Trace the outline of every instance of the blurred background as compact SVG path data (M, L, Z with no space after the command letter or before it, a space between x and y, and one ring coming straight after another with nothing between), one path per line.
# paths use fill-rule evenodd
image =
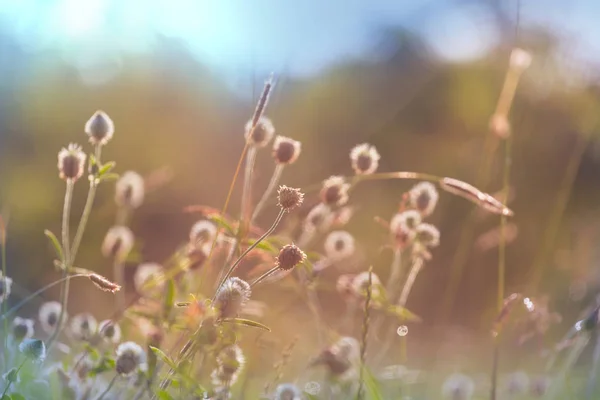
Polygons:
M512 239L507 250L507 292L522 291L535 296L549 295L550 309L559 311L567 324L556 331L561 335L582 309L593 302L600 285L599 254L595 245L600 231L599 202L600 28L597 23L600 4L592 0L567 2L559 0L413 0L277 2L273 1L125 0L0 0L0 207L8 220L8 269L22 293L55 279L52 250L43 234L44 228L59 232L64 186L56 171L57 152L72 141L85 145L84 123L98 108L107 112L116 124L116 135L104 152L104 160L116 160L118 173L132 169L146 176L164 173L172 178L151 193L131 223L141 242L141 259L164 261L178 244L185 241L195 217L181 211L190 203L221 208L243 146L243 126L252 113L264 82L272 72L278 81L267 112L278 133L302 141L303 152L298 162L285 171L282 183L307 189L333 174L352 174L347 152L356 144L369 141L381 152L380 171L413 170L462 179L494 194L502 188L502 152L494 153L490 173L484 180L478 174L489 156L483 150L512 49L515 45L533 53L533 64L523 75L512 110L513 150L510 178L513 195ZM432 220L442 231L441 244L417 281L407 306L425 320L418 329L425 344L430 333L455 329L485 338L496 312L497 216L475 213L472 204L444 193ZM356 238L363 257L353 268L364 271L371 263L384 279L392 256L380 249L387 236L373 217L391 218L411 182L387 181L367 183L354 192L351 201L359 210L347 228ZM108 274L111 267L100 255L100 244L115 215L112 184L101 186L79 258L80 266ZM88 293L87 285L72 285L72 312L90 308L101 317L108 315L112 304L76 302ZM259 161L258 184L266 187L272 168L267 151ZM85 200L86 183L76 186L73 216L78 215ZM280 316L281 329L293 332L296 315ZM231 204L232 215L239 209L239 199ZM266 213L262 224L269 224L272 217ZM342 309L332 301L331 310Z

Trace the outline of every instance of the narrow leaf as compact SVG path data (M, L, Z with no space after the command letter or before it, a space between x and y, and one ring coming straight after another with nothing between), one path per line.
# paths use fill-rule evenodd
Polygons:
M175 283L173 279L169 279L167 282L165 292L166 290L163 306L163 314L165 319L167 319L170 313L174 306L175 293L176 289L175 287Z
M111 161L106 163L99 169L98 174L98 176L102 176L108 173L114 168L116 164L114 161Z
M56 253L60 260L64 260L63 250L61 245L59 241L55 235L49 230L45 230L44 233L50 240L53 246Z
M158 348L151 346L149 346L150 350L155 354L173 370L177 370L177 366L173 360L161 350Z
M235 323L235 324L248 326L262 329L270 332L272 330L268 327L258 322L252 320L240 318L227 318L222 320L224 321L222 322L228 322Z

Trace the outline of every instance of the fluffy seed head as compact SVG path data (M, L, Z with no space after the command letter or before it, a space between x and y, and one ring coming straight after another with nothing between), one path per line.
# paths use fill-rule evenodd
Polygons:
M39 319L43 330L47 333L52 333L56 327L59 321L60 312L62 308L60 303L55 301L43 303L39 310ZM67 318L66 310L63 314L63 319L62 323L66 322Z
M140 345L131 341L120 343L116 350L116 373L123 375L130 375L138 369L144 369L146 364L146 354Z
M217 357L217 367L211 375L214 384L218 386L220 385L229 386L233 385L236 381L245 363L245 358L240 347L234 344L226 347L220 351Z
M444 399L453 400L470 400L473 396L475 388L475 385L472 379L467 376L462 374L457 373L451 375L447 378L443 384L442 389L442 394Z
M292 384L286 383L277 386L274 396L274 400L302 400L303 396L302 392L299 388Z
M259 148L266 146L270 141L274 135L275 129L270 119L264 117L260 117L255 127L252 126L252 121L248 121L245 127L245 137L248 142L252 145Z
M114 135L114 124L112 120L104 111L98 110L92 116L85 124L85 132L89 137L90 143L94 145L106 145Z
M358 341L351 337L342 337L331 346L323 351L310 365L324 364L327 367L330 374L331 375L342 381L354 380L358 378L357 372L360 362L360 345Z
M276 264L279 268L287 271L292 269L299 264L303 263L306 259L306 255L300 248L293 244L289 244L282 247L277 257Z
M331 231L325 240L324 247L326 255L333 260L341 260L349 257L353 255L355 250L354 237L346 231Z
M320 203L313 207L307 215L304 221L303 227L305 231L309 232L313 232L319 230L325 231L330 227L334 220L335 216L330 207L323 203Z
M82 151L80 146L76 144L69 144L67 148L63 148L58 154L58 163L59 175L61 179L66 180L76 181L84 174L84 166L86 158L86 154Z
M429 182L420 182L414 186L409 192L410 201L412 206L424 216L430 215L434 210L438 201L439 195L434 185Z
M332 176L323 182L322 188L320 193L321 201L325 204L329 206L342 206L347 203L348 199L348 192L350 185L345 182L344 178L339 176Z
M105 320L99 323L98 330L99 334L102 339L109 342L116 343L120 341L121 336L121 332L120 328L118 324L111 320Z
M219 311L221 317L224 318L233 317L237 315L240 310L248 301L251 295L251 289L249 284L245 281L237 277L232 277L227 279L219 289L215 298L215 306Z
M143 177L135 171L127 171L118 180L115 187L115 201L118 206L131 209L135 209L141 206L143 202L145 194L145 186Z
M134 242L134 238L133 234L129 228L124 226L115 226L110 228L106 235L102 245L102 254L108 258L113 258L119 261L124 261L133 247Z
M20 340L33 337L34 333L34 320L30 319L26 319L19 317L15 317L12 323L12 332L15 339Z
M162 287L163 283L164 270L162 266L156 263L146 263L139 265L135 272L134 277L134 285L136 289L139 293L143 293L147 292L153 288L158 287Z
M190 243L195 244L200 244L213 241L217 234L217 229L216 225L212 222L208 220L199 220L191 227L189 235Z
M0 304L2 303L10 296L12 284L13 282L11 278L6 276L2 276L1 271L0 273Z
M422 219L421 215L418 211L414 210L408 210L403 212L395 214L390 223L390 231L393 233L402 232L406 233L415 232L416 228L421 224Z
M277 136L274 141L272 155L276 163L285 165L294 163L298 158L301 152L301 144L300 142L287 137L281 136Z
M510 57L510 67L516 71L521 72L528 68L531 64L532 58L531 54L524 50L519 48L516 48L512 50Z
M426 247L435 247L439 245L440 237L440 233L438 229L434 225L426 223L421 223L416 230L416 240L422 245Z
M303 203L304 195L300 190L296 188L291 188L283 185L278 188L278 205L284 210L288 212L299 206Z
M366 295L369 282L369 272L364 271L354 276L351 283L351 287L352 293L356 296L363 299ZM371 291L373 299L380 297L381 283L377 275L371 272Z
M117 284L98 274L91 274L87 276L94 284L98 288L103 291L114 293L121 290L121 286Z
M33 339L27 338L22 341L19 346L19 351L26 357L31 360L35 362L40 363L44 361L46 357L46 348L44 342L38 339Z
M97 321L94 316L89 313L82 313L74 316L71 321L70 325L72 334L76 339L83 340L90 340L96 332L97 326Z
M352 167L356 174L373 174L377 169L380 156L375 147L369 144L366 143L355 146L351 151L350 156Z

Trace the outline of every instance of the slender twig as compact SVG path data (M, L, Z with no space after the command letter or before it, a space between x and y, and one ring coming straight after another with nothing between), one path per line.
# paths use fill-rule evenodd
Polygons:
M255 208L253 212L252 216L250 220L250 226L258 216L266 204L278 184L285 166L284 164L277 164L275 168L274 172L268 185L262 197Z
M105 388L104 392L99 395L96 399L97 400L102 400L110 391L113 387L117 380L119 376L119 374L116 374L110 382L106 389Z

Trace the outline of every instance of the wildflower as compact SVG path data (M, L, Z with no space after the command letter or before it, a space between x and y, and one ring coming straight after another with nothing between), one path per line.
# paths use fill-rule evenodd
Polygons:
M34 320L30 319L27 319L19 317L15 317L12 323L12 332L15 339L20 340L33 337L34 333Z
M285 383L277 386L274 396L274 400L302 400L303 396L302 392L299 388L292 384Z
M114 124L110 117L103 111L97 110L85 124L85 132L89 137L90 143L94 145L106 145L110 141L114 134Z
M536 377L531 380L530 392L533 397L537 397L541 398L547 393L550 387L551 383L551 379L549 377L541 375Z
M212 222L208 220L200 220L195 223L190 230L189 238L191 244L199 244L213 241L217 234L217 229L216 225Z
M41 363L45 360L46 354L46 348L44 342L38 339L31 339L29 338L22 341L19 346L19 351L32 361Z
M129 341L120 344L116 350L116 373L123 375L129 375L139 369L145 369L146 363L146 354L141 346L134 342Z
M404 232L406 233L415 232L422 220L421 214L415 210L408 210L403 212L395 214L390 223L390 232Z
M345 231L331 231L325 240L324 246L326 255L330 258L335 260L339 260L344 259L353 255L355 250L354 239L352 235Z
M141 206L143 202L145 194L145 186L143 177L134 171L127 171L118 180L115 187L115 201L118 206L131 209L135 209Z
M86 158L86 154L82 151L80 146L75 144L69 144L67 148L63 148L58 154L58 163L59 175L61 179L75 182L83 175L85 162Z
M245 358L240 347L234 344L224 348L219 353L216 360L217 362L217 368L212 372L211 376L214 385L221 386L231 386L236 382L240 372L243 367L245 362Z
M278 194L278 205L284 210L288 212L298 207L302 204L304 198L304 194L300 190L296 188L291 188L284 185L279 187Z
M99 323L98 332L101 338L106 341L114 343L119 343L121 336L121 332L120 328L118 324L111 320L105 320Z
M516 48L512 50L510 57L510 67L516 71L521 72L528 68L531 64L532 58L531 54L524 50L519 48Z
M135 272L134 277L134 285L136 289L140 294L146 291L152 287L161 287L163 283L163 267L156 263L145 263L140 265L139 265Z
M96 332L97 325L97 321L94 316L89 313L82 313L74 316L71 321L71 330L75 338L82 340L89 340Z
M438 229L434 225L425 223L418 224L416 231L416 240L422 245L426 247L435 247L439 245L440 237L440 233Z
M308 232L313 232L317 230L327 230L333 221L334 215L331 210L330 207L323 203L319 203L319 204L312 208L305 218L304 225L304 230Z
M39 319L43 330L47 333L52 333L55 329L59 321L59 318L62 308L60 303L55 301L43 303L39 310ZM66 310L63 314L63 319L61 323L66 322L67 318Z
M270 119L264 117L260 117L254 127L252 121L248 121L245 127L245 137L248 142L252 145L259 148L267 145L274 135L275 129Z
M360 298L364 298L367 293L367 289L369 281L369 272L362 272L354 276L351 283L351 287L352 293L356 296ZM377 275L371 272L371 288L372 298L378 298L381 293L381 283Z
M306 255L300 248L293 244L288 244L283 247L280 251L277 257L276 264L280 269L287 271L293 269L297 265L303 263L306 259Z
M274 141L272 155L275 160L277 164L285 165L294 163L298 158L301 152L301 144L300 142L287 137L281 136L277 136Z
M468 400L472 398L474 393L475 387L473 380L469 377L462 374L456 373L451 375L447 378L443 384L442 389L442 393L445 399L452 400Z
M233 277L227 279L219 289L215 297L215 306L219 311L222 318L234 317L248 301L251 295L251 289L249 284L245 281L237 277Z
M134 236L130 229L124 226L115 226L110 228L106 235L102 245L102 252L105 257L113 258L119 261L124 261L127 256L133 247L134 241Z
M6 276L2 276L1 271L0 273L0 304L1 304L10 296L12 284L13 282L11 278Z
M521 371L517 371L508 375L506 382L506 391L513 396L523 395L527 393L529 389L530 385L530 381L529 377L525 372Z
M343 177L337 176L332 176L323 182L322 188L320 193L321 201L325 204L329 206L342 206L346 204L349 197L348 192L350 185L346 183Z
M94 284L98 288L103 291L114 293L121 290L121 286L117 284L98 274L93 273L88 275L88 277Z
M433 213L439 197L438 193L434 185L429 182L421 182L412 187L409 192L409 196L411 204L416 210L420 212L422 216L427 216Z
M352 166L356 174L360 175L373 174L377 169L380 156L375 147L369 144L365 143L356 146L351 150L350 155Z

